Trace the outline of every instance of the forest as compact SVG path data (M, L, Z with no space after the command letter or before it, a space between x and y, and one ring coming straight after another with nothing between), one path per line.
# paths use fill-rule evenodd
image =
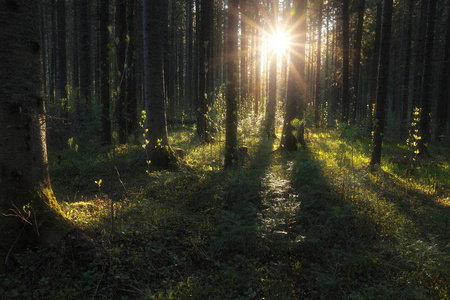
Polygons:
M0 299L449 299L450 291L450 0L50 0L0 0Z

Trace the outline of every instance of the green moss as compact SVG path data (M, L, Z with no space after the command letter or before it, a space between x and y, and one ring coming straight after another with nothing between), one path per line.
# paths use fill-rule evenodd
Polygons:
M70 227L70 223L66 218L53 193L50 188L43 188L37 191L29 193L24 202L25 204L21 207L13 207L4 215L0 215L0 228L2 228L2 237L0 240L0 271L4 268L6 259L9 253L15 253L29 246L40 244L50 244L56 241L61 232Z

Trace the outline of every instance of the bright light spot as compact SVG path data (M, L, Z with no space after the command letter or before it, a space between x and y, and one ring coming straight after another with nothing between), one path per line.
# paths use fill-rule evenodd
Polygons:
M286 52L289 46L289 37L286 32L282 31L278 31L269 37L268 41L269 45L271 48L271 50L280 54Z

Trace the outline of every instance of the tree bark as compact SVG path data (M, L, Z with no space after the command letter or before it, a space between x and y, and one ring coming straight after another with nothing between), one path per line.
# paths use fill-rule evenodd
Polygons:
M126 96L126 75L127 71L126 69L127 29L127 5L126 0L118 0L116 3L116 57L117 69L115 90L118 94L116 106L116 111L118 127L119 144L125 144L127 141L127 131L126 108L127 97Z
M445 139L446 130L448 130L448 104L450 101L449 90L450 92L450 1L447 1L447 17L445 26L446 30L444 50L444 55L443 57L444 61L442 69L442 73L440 82L439 97L437 106L436 125L436 129L435 134L436 140L440 142Z
M63 116L66 117L68 112L67 109L67 93L66 89L67 81L67 75L66 52L66 25L65 0L57 0L57 32L58 30L57 45L58 51L57 55L58 63L57 68L56 91L56 97L62 105L63 111Z
M410 73L411 53L412 31L412 23L413 19L412 17L414 4L415 0L409 0L408 5L408 10L404 13L405 19L405 39L403 45L403 51L404 59L402 73L402 90L401 99L402 103L401 122L401 132L403 137L405 137L407 133L408 125L407 123L408 113L409 85L410 81Z
M318 33L317 50L317 54L316 77L315 94L314 109L314 122L316 128L320 126L320 120L319 109L321 105L321 54L322 42L321 44L322 36L322 18L323 0L319 0L318 17Z
M389 70L390 54L391 27L393 4L393 0L384 0L383 16L380 51L380 59L379 74L377 94L376 112L374 125L375 131L373 139L373 148L371 157L370 166L372 169L376 165L380 165L381 163L382 142L384 137L384 133L386 120L386 106L388 95Z
M270 138L275 138L275 120L277 99L277 67L278 53L273 48L269 54L269 65L270 63L269 72L269 97L267 107L267 136ZM272 0L272 14L271 18L273 34L276 33L278 26L278 0Z
M342 28L343 56L342 91L342 113L341 122L346 123L349 121L349 109L350 101L349 80L350 76L349 71L349 0L342 0L342 22L343 30Z
M101 116L102 130L102 142L107 144L111 144L111 131L110 108L110 88L109 83L110 63L109 54L108 56L109 33L108 29L109 23L109 0L103 0L100 4L100 10L99 14L100 22L100 88L100 99L102 110Z
M376 15L376 23L374 44L374 48L372 57L371 70L370 97L369 108L369 133L373 132L373 122L375 114L374 112L375 106L377 102L377 89L379 74L380 45L381 36L382 18L382 2L381 0L376 3L377 10Z
M423 78L423 87L421 101L421 115L419 125L419 127L421 138L418 143L419 154L428 155L428 148L427 146L431 138L431 102L433 94L433 61L434 39L435 12L436 10L436 0L429 0L429 6L427 16L426 38L426 42Z
M294 0L293 7L294 14L291 17L291 31L294 33L291 42L289 72L288 84L287 88L286 111L283 124L283 128L281 142L281 146L288 151L296 151L298 142L304 147L306 146L300 126L302 124L296 124L297 126L292 122L295 118L302 119L306 89L305 78L305 53L306 31L306 13L307 5L306 0Z
M128 13L128 34L130 38L128 45L127 65L128 69L127 76L127 105L126 109L127 131L127 137L130 137L132 134L137 140L137 130L138 126L137 113L137 83L136 79L137 65L136 58L137 60L136 48L137 32L136 34L135 25L136 21L135 12L136 0L128 0L128 5L127 9Z
M80 51L80 89L81 113L80 118L82 119L86 118L84 114L88 112L90 108L90 97L92 84L91 51L90 17L90 1L86 0L80 0L80 18L81 22Z
M357 30L355 38L354 47L353 69L352 86L352 95L351 118L351 124L356 124L356 119L358 104L359 74L361 59L361 49L363 28L365 5L365 0L359 0L358 13L358 17Z
M61 220L60 216L54 209L60 209L53 195L49 178L45 132L46 116L44 95L42 83L41 44L41 38L39 14L39 1L26 0L21 1L0 1L0 64L2 69L0 76L0 212L13 216L7 217L0 213L0 227L2 231L2 237L0 241L0 270L4 268L5 260L8 256L6 251L16 247L35 244L54 229L56 219ZM19 213L26 217L32 228L19 218Z
M236 163L237 145L237 107L239 99L238 96L238 63L235 59L238 54L238 8L239 0L230 0L228 6L228 22L227 45L228 58L226 62L227 63L226 78L226 132L225 155L224 167L227 169L231 167Z
M212 36L211 32L212 28L212 20L211 16L213 13L213 5L212 1L206 0L201 0L201 21L199 45L199 51L198 55L199 59L199 79L198 83L199 93L199 112L197 124L197 132L201 139L202 143L209 143L209 138L207 128L208 98L209 96L208 87L208 74L211 69L211 60L210 60L212 44Z
M168 168L173 161L168 141L166 111L165 107L163 83L163 36L164 31L162 26L167 23L162 18L165 14L163 10L168 9L166 0L154 0L151 5L147 0L143 2L144 20L144 45L145 99L147 136L148 142L146 149L151 166L158 168Z

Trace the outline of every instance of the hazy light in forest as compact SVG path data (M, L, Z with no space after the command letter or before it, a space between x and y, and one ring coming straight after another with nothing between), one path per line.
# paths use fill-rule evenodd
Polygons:
M289 39L290 39L288 35L285 31L278 31L273 34L269 36L268 41L269 47L270 45L271 50L279 54L285 53L287 50L289 46Z

